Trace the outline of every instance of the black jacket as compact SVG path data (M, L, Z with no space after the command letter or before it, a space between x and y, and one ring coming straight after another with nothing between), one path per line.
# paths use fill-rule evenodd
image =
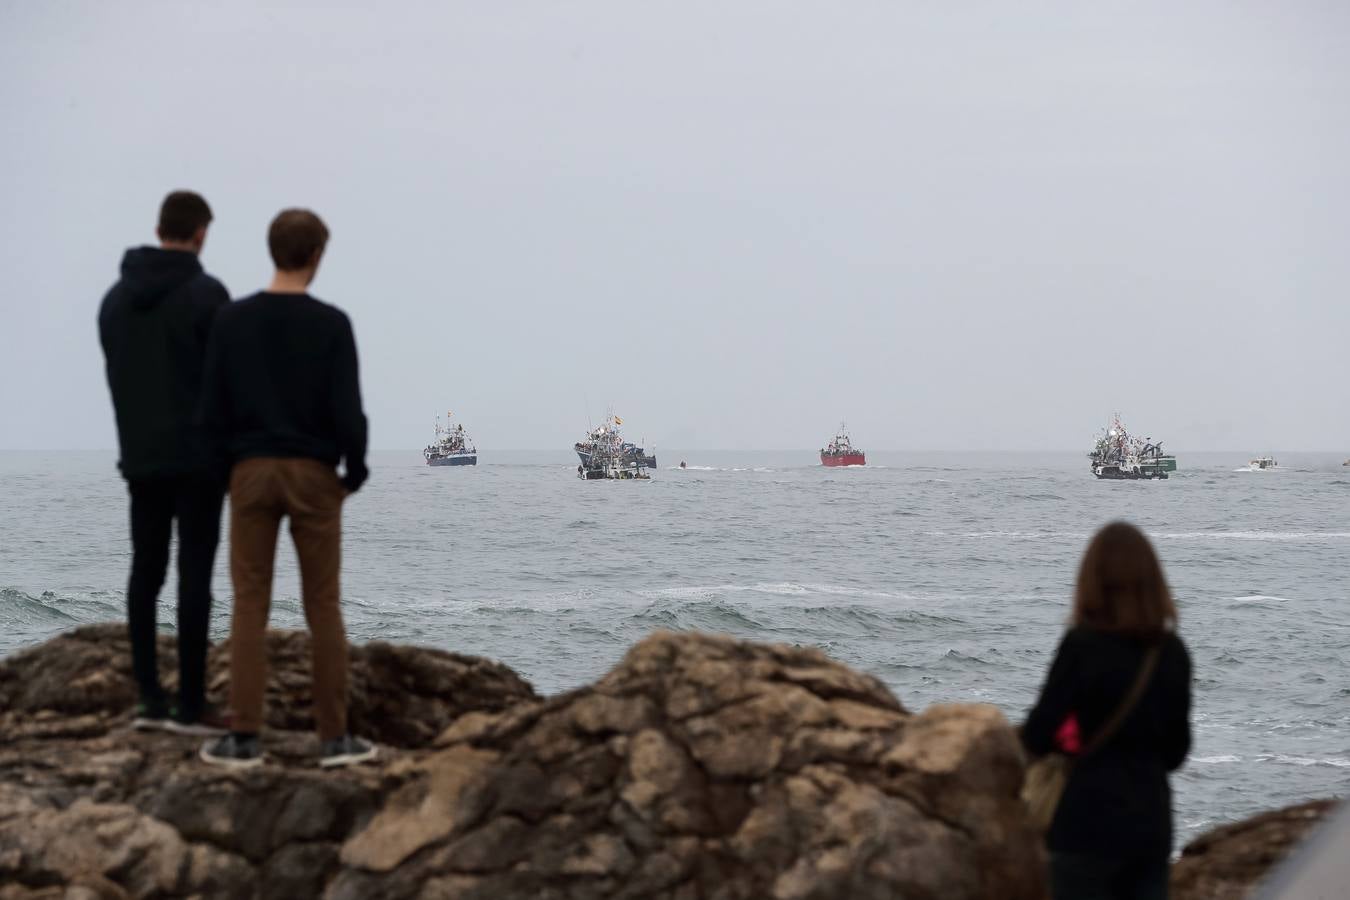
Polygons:
M334 466L345 459L346 474L343 480L349 490L356 491L366 479L367 421L362 408L356 347L350 321L343 312L308 295L260 292L221 309L211 336L201 414L214 455L224 467L250 457L306 457Z
M205 350L216 311L230 300L223 284L205 273L195 253L142 246L126 251L121 266L121 279L107 292L99 311L99 330L118 429L121 473L128 479L201 473L208 466L195 419L200 397Z
M1075 762L1046 842L1051 851L1118 856L1136 853L1169 853L1172 845L1171 795L1167 774L1181 765L1190 749L1190 700L1191 666L1185 645L1174 633L1164 637L1157 665L1143 696L1115 734L1102 747ZM1081 627L1070 630L1064 637L1039 698L1022 729L1022 741L1031 755L1042 755L1055 749L1055 733L1070 713L1076 714L1084 746L1116 710L1140 670L1146 647L1143 641Z

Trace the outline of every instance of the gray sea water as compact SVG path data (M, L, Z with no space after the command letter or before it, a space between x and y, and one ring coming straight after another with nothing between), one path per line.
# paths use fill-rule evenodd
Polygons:
M990 701L1017 722L1032 702L1065 621L1076 565L1091 531L1114 517L1134 521L1153 537L1175 592L1196 670L1193 755L1174 781L1181 839L1209 825L1296 800L1346 793L1350 767L1350 472L1333 456L1285 454L1276 472L1244 472L1246 456L1180 453L1181 471L1165 482L1097 482L1081 454L871 454L868 468L823 470L810 452L662 452L663 468L687 459L690 470L661 469L650 483L579 482L567 453L487 453L477 469L428 469L416 452L375 454L371 482L347 507L344 594L350 636L417 643L502 659L547 693L574 687L603 674L632 643L656 628L707 629L751 639L813 645L884 680L911 710L946 701ZM0 654L8 654L76 624L121 618L128 556L125 492L108 453L8 453L0 453ZM293 554L282 548L272 623L303 628ZM216 580L215 634L227 632L230 591L222 559ZM173 623L171 589L160 610L164 628Z

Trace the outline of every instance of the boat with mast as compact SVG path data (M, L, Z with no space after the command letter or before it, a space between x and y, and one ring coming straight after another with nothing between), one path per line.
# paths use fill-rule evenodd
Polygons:
M597 462L611 460L640 469L654 469L658 466L655 453L648 454L642 446L623 440L620 430L624 420L611 412L600 425L590 430L585 439L573 445L583 467L590 467L594 458Z
M610 412L600 426L590 429L585 439L574 444L574 449L580 460L577 470L578 478L585 480L650 480L651 476L644 470L656 468L655 454L647 454L643 447L624 440L620 431L624 419Z
M1176 456L1165 453L1160 442L1153 442L1151 438L1139 439L1129 435L1117 413L1103 434L1099 436L1092 451L1088 455L1094 477L1107 480L1167 479L1170 473L1177 470Z
M447 411L444 427L439 416L436 417L434 429L435 441L422 451L427 465L436 467L476 465L477 459L476 448L464 430L463 425L458 423L451 425L451 412Z
M839 430L835 437L820 452L820 458L822 466L831 467L863 466L867 464L864 450L853 447L845 423L841 422Z

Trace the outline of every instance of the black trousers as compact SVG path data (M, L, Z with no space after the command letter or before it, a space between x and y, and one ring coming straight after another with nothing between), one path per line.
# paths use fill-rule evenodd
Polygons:
M1113 857L1051 852L1051 867L1052 893L1054 900L1168 900L1170 861L1167 853L1143 853Z
M135 676L143 703L162 706L166 699L158 677L157 644L157 599L167 574L173 521L178 520L178 593L177 616L179 671L179 717L194 722L202 712L205 700L205 669L211 604L211 581L219 535L224 488L217 480L191 477L133 479L129 483L133 559L127 592L129 632Z

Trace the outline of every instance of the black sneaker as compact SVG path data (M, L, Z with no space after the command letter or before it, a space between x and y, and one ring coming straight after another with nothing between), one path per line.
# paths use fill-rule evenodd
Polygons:
M208 763L225 767L239 769L250 768L262 765L264 760L257 735L246 735L230 732L214 740L209 740L202 745L199 755L202 760Z
M170 709L167 701L162 699L155 701L142 700L138 703L131 724L132 728L139 731L165 730L170 714Z
M361 739L346 734L340 737L322 742L319 764L321 768L332 768L352 765L374 759L378 754L375 746Z
M203 737L216 737L224 735L230 730L230 718L208 703L198 715L190 719L182 715L175 709L172 715L164 722L163 729L176 734Z

